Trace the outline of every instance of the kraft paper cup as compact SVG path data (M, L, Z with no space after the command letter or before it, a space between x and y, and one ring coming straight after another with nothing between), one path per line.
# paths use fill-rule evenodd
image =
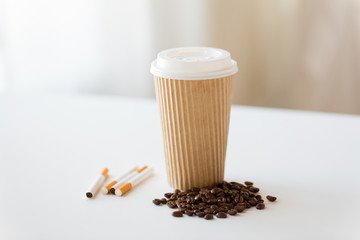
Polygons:
M221 49L202 47L186 47L166 50L159 53L156 60L152 63L151 71L154 75L156 94L160 115L164 145L167 177L169 183L171 187L183 190L187 190L193 187L202 187L211 185L221 182L224 177L224 171L227 143L230 116L233 76L237 71L237 63L231 59L229 52Z

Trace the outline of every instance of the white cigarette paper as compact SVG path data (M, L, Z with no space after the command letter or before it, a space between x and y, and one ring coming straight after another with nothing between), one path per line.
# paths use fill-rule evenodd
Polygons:
M95 195L98 190L102 185L105 181L108 176L108 171L110 171L106 168L104 168L102 172L97 176L91 185L86 193L86 197L91 198Z
M134 167L126 171L125 171L121 174L114 180L107 184L102 190L103 193L106 194L110 193L110 189L112 188L120 182L122 182L126 181L127 177L132 173L136 172L136 171L138 168L138 166L134 166Z
M117 196L122 196L127 192L144 180L151 176L153 172L153 168L148 168L146 169L132 178L127 182L121 186L117 188L116 187L115 194Z

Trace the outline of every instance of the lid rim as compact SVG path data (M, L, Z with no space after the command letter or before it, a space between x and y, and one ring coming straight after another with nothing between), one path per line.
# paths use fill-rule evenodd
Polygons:
M233 75L237 73L238 69L236 61L235 61L231 59L231 61L233 65L231 68L220 71L209 72L203 73L181 73L167 72L159 69L156 65L156 60L153 61L151 65L150 72L154 75L160 77L169 79L184 80L207 80L221 78Z
M150 70L151 73L157 76L171 79L188 80L202 80L220 78L233 75L238 71L237 64L231 57L230 53L224 49L208 47L182 47L178 48L173 48L164 50L158 53L156 59L152 62Z

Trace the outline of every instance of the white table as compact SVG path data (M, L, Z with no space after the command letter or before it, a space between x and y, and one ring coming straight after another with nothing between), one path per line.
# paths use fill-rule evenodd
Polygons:
M159 207L152 204L151 200L171 190L166 181L160 124L155 100L97 96L21 96L1 95L0 103L0 239L166 239L268 239L360 239L360 117L356 116L235 106L232 109L225 180L238 181L252 180L260 188L263 195L272 194L278 197L278 202L266 204L266 210L251 209L238 216L209 221L193 217L175 218L171 216L171 210L165 206ZM130 166L144 163L153 166L156 171L154 176L136 188L125 197L121 198L99 194L93 199L85 199L86 188L103 167L108 167L112 177Z

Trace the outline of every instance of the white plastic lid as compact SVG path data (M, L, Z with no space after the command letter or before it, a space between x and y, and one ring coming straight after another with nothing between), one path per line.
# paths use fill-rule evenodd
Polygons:
M206 47L184 47L180 48L175 48L162 51L157 55L157 59L152 62L150 72L155 75L160 77L173 79L186 80L201 80L219 78L229 76L234 74L238 71L237 64L234 60L231 59L230 53L222 49Z

